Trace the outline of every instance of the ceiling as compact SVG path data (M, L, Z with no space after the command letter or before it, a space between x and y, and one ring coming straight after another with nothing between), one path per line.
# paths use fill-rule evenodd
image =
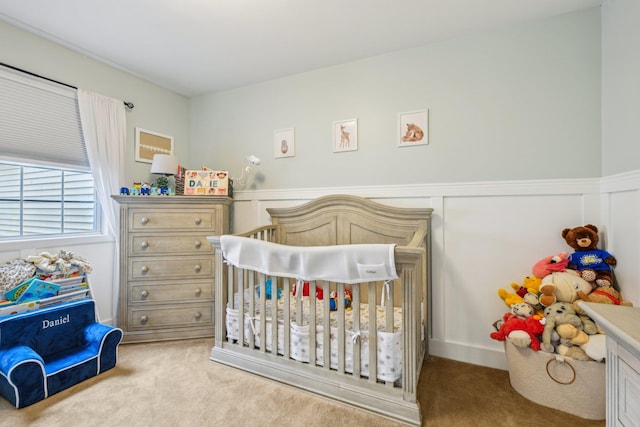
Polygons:
M242 86L416 46L484 30L540 19L601 5L604 0L108 0L0 0L0 19L115 67L188 97Z

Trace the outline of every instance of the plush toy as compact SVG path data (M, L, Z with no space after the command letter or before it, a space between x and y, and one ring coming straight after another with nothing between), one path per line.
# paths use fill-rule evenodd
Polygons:
M337 291L336 293L335 291L330 293L330 311L335 311L338 309L337 298ZM344 294L344 304L345 308L349 308L351 305L352 298L352 294L350 290L349 289L345 289Z
M540 349L540 342L539 337L543 332L545 328L540 317L535 314L524 319L515 315L510 311L503 316L503 321L497 331L490 334L490 338L500 341L508 340L518 347L529 347L536 352Z
M523 298L519 295L515 293L511 293L507 291L507 290L503 288L499 288L497 292L499 297L504 301L507 306L507 307L511 308L512 305L523 302Z
M523 285L513 282L511 285L517 295L521 297L523 301L533 307L538 315L543 316L543 307L539 300L539 287L542 281L541 279L534 276L535 277L525 277L523 281Z
M616 266L617 262L616 258L608 252L597 248L599 240L598 232L598 228L590 223L586 225L572 228L566 228L561 233L567 244L576 251L570 255L568 267L579 271L584 279L590 282L595 282L597 286L612 286L612 267Z
M36 271L36 267L32 264L24 260L16 259L7 262L7 263L0 267L0 292L6 291L32 277Z
M321 300L323 299L323 291L322 287L318 286L316 286L315 291L316 295L316 299ZM301 295L305 296L309 296L309 282L304 282L302 288L303 294ZM293 290L293 295L296 296L297 290L297 284L295 284Z
M571 303L578 298L578 291L582 291L585 294L589 294L593 289L591 284L585 280L574 270L567 270L563 272L554 272L542 279L542 282L539 288L540 293L539 297L540 303L547 308L556 302L567 302Z
M633 306L633 303L629 301L623 300L621 294L616 289L611 286L602 286L597 288L587 295L580 291L578 291L578 297L574 302L574 309L581 314L587 314L579 307L578 302L582 301L589 302L618 305L627 306Z
M541 349L546 352L553 353L555 349L551 342L552 340L552 336L558 326L566 324L572 325L576 329L582 331L583 327L582 321L575 311L571 303L567 302L557 302L544 309L545 321L544 330L542 334L542 338Z
M591 335L588 342L580 346L591 359L599 362L603 361L606 357L606 335L598 333L600 334Z
M88 261L80 256L76 256L73 252L63 249L62 249L57 256L48 252L42 252L38 255L28 256L25 261L32 263L38 270L49 273L56 271L61 271L67 276L74 266L75 267L84 273L90 273L92 268Z
M554 272L561 272L565 271L569 262L569 254L565 252L560 252L560 253L550 256L544 258L535 263L532 269L533 276L541 279L549 275Z

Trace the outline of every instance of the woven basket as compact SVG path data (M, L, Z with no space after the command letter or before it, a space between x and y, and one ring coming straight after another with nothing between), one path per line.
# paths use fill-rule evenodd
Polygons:
M538 404L572 414L582 418L594 420L604 420L606 415L605 368L605 363L590 361L582 361L540 351L535 352L529 348L520 348L506 340L505 349L511 386L522 396Z

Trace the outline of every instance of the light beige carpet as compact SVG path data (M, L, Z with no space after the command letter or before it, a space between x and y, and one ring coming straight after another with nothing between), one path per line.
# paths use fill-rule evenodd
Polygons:
M0 425L16 427L27 426L92 426L153 427L176 426L257 426L322 426L381 427L399 425L389 420L297 389L286 385L209 361L212 339L201 339L143 344L120 345L118 365L113 369L19 411L0 397ZM537 405L518 395L509 385L508 372L432 357L425 363L419 385L419 397L425 425L437 427L531 426L560 427L577 426L604 427L605 421L590 421Z

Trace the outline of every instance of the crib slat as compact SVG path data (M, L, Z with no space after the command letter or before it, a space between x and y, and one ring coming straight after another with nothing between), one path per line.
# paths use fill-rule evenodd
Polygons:
M316 282L312 280L309 284L309 347L308 351L309 357L309 363L314 366L316 365L316 338L317 330L316 326L317 322L316 303Z
M279 340L278 326L279 324L278 319L277 288L275 283L277 278L270 276L271 277L264 276L267 278L271 278L271 298L267 302L271 308L271 330L272 336L271 353L277 356L278 352ZM267 297L266 290L265 292L265 300ZM265 315L265 322L267 321Z
M260 351L265 354L267 350L267 331L266 308L266 295L265 276L262 272L258 274L259 290L259 297L258 304L259 302L260 323Z
M248 296L249 294L249 299L248 303L249 307L248 311L250 318L251 326L253 326L254 322L253 318L255 317L255 295L256 277L255 271L249 270L247 281L248 284L247 289L249 289ZM255 344L255 336L253 332L253 327L251 327L250 332L248 338L248 344L250 348L254 348ZM238 291L244 295L244 289L240 289L240 285ZM241 329L244 329L244 324L241 324Z
M395 290L395 281L389 281L388 284L384 283L383 286L388 287L387 297L389 297L385 303L385 317L386 321L385 328L385 332L390 332L390 333L394 331L394 324Z
M238 297L238 305L239 321L238 344L243 347L244 343L244 335L245 337L244 328L245 317L244 314L244 294L243 290L245 281L244 280L247 275L246 270L238 270L236 275L237 279L237 285L236 290Z
M283 354L286 359L289 359L291 354L291 330L290 326L291 318L290 310L291 296L290 282L287 278L287 280L283 280L283 290L282 294L283 302L283 316L284 322L283 326L284 330L283 349Z
M345 350L345 318L344 295L344 283L337 283L337 292L336 301L338 324L338 349L337 353L338 357L338 367L337 369L339 373L345 373L345 357L346 359Z
M323 367L326 371L331 369L331 330L330 315L326 315L326 313L330 313L330 282L322 282L323 298L323 335L322 339L323 341Z
M354 325L353 332L359 335L354 339L353 346L353 374L356 378L360 378L361 374L361 342L362 338L360 332L361 328L360 323L361 310L360 301L360 294L362 287L361 283L351 286L352 296L352 303L351 301L353 319Z
M368 343L369 345L369 382L373 383L377 382L377 312L376 307L377 295L377 291L375 283L368 283L368 301L369 323L368 327L369 333Z

